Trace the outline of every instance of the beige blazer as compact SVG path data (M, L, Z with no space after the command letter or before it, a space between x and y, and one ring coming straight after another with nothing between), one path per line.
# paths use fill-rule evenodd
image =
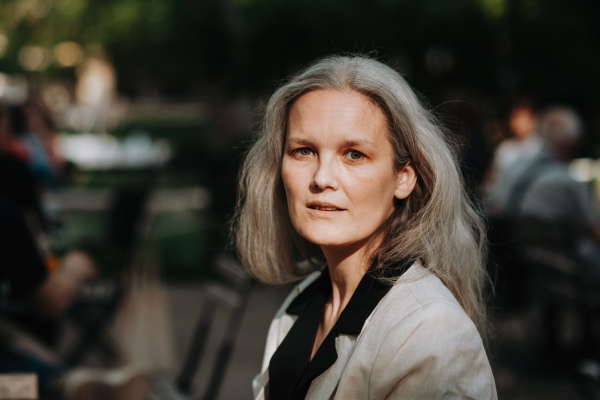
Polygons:
M306 398L313 400L336 399L344 400L351 399L497 399L493 375L479 334L474 325L452 294L440 280L416 262L393 286L367 319L359 335L339 335L335 342L338 358L332 366L312 382ZM255 400L265 400L265 388L268 383L268 369L269 361L297 318L284 312L294 298L319 276L321 272L315 272L299 284L287 298L273 320L269 329L262 369L253 382Z

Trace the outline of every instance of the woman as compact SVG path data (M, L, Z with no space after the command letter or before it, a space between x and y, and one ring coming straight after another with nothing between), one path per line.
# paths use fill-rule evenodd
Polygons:
M400 75L382 63L368 58L332 56L312 65L278 89L269 100L260 135L245 160L241 173L235 231L240 259L253 276L264 283L279 284L306 277L287 298L270 326L262 371L253 382L257 399L291 399L496 398L494 381L479 332L484 333L485 312L482 297L485 241L482 223L465 194L452 149L441 130Z

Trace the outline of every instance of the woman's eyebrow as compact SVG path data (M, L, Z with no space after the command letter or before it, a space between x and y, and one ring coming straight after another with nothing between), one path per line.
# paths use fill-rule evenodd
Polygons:
M312 146L313 144L314 143L310 140L305 138L297 138L292 136L287 138L286 142L290 144L299 145Z
M347 139L349 140L345 140L342 144L343 147L354 147L359 146L376 147L375 143L369 140L365 139Z
M375 143L367 139L346 139L340 143L340 147L355 147L362 146L374 148L377 147ZM314 146L314 142L308 138L298 137L291 136L286 139L286 142L289 146L290 144L304 146Z

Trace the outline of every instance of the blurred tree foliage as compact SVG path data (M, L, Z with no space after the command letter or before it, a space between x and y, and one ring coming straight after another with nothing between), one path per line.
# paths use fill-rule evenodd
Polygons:
M600 26L598 19L600 4L594 0L439 0L432 1L406 0L141 0L0 0L0 30L10 40L5 56L0 59L0 71L19 72L18 51L25 44L38 44L49 48L62 40L71 40L80 43L87 49L103 49L112 59L118 72L120 89L131 96L153 90L169 95L189 95L217 86L231 92L260 92L272 87L272 79L281 79L309 61L332 52L370 52L403 69L418 87L435 95L440 85L450 81L472 85L491 92L528 90L540 93L573 90L577 87L600 89L596 73L600 58ZM426 69L427 50L444 49L452 55L453 68L436 76ZM72 74L72 69L50 68L40 75ZM551 81L554 87L545 87Z

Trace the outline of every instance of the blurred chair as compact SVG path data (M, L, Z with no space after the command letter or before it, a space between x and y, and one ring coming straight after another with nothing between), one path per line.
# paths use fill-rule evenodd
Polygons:
M214 400L218 394L233 351L235 340L239 331L243 316L252 288L251 279L240 264L231 257L222 254L215 259L213 266L214 278L205 287L203 301L194 332L187 352L187 356L175 381L171 382L161 379L156 380L149 400ZM195 379L200 373L205 373L207 385L202 394L196 394L193 385ZM225 317L223 334L216 328L218 313ZM206 351L209 344L216 355L212 358ZM206 367L206 372L199 369L200 366Z
M63 358L67 365L75 366L80 365L87 356L94 353L104 366L114 366L118 356L118 349L109 331L111 326L122 303L127 289L119 283L101 282L102 283L85 285L75 303L69 311L67 323L73 327L78 334L73 342L64 353Z
M158 189L150 191L147 187L136 190L129 189L113 192L102 190L76 189L66 190L60 193L59 200L66 212L108 212L108 237L94 241L90 246L99 248L91 253L105 253L117 251L121 256L117 266L108 266L110 279L87 285L81 293L77 302L69 312L67 324L73 326L80 335L75 342L67 349L64 358L69 365L80 365L89 354L96 354L104 366L113 366L117 360L117 348L109 331L118 311L129 290L129 277L134 258L149 243L157 216L163 213L172 213L205 209L211 203L210 195L205 188L197 187L175 189Z
M558 357L568 361L574 361L592 354L594 349L599 345L600 340L593 332L593 321L600 316L600 286L598 282L591 279L583 263L579 258L577 248L581 234L571 221L562 221L558 223L551 223L537 219L521 217L517 220L514 231L516 243L519 245L518 256L522 263L529 270L532 295L541 311L547 351L551 354L558 352ZM559 317L565 313L573 316L579 326L569 327L579 333L573 344L566 346L560 332L566 329Z
M78 334L74 342L68 347L63 357L67 364L73 366L80 365L89 354L94 353L105 367L114 366L117 360L118 349L109 332L127 292L126 277L129 271L125 268L116 271L113 265L111 279L85 285L78 298L69 311L66 322L74 328ZM64 205L80 210L106 210L108 214L108 235L97 245L109 251L118 250L125 266L130 265L137 246L146 240L151 226L155 215L148 212L149 190L119 190L111 197L94 196L93 192L88 193L81 191L67 192L63 197ZM91 196L95 201L89 201Z
M207 285L203 304L187 357L176 381L176 386L183 394L204 400L212 400L216 398L229 362L252 287L250 278L241 265L231 257L221 255L216 258L214 265L215 280ZM224 335L220 336L220 343L216 344L217 354L209 374L208 386L202 396L192 396L192 383L204 354L217 310L226 309L228 313Z

